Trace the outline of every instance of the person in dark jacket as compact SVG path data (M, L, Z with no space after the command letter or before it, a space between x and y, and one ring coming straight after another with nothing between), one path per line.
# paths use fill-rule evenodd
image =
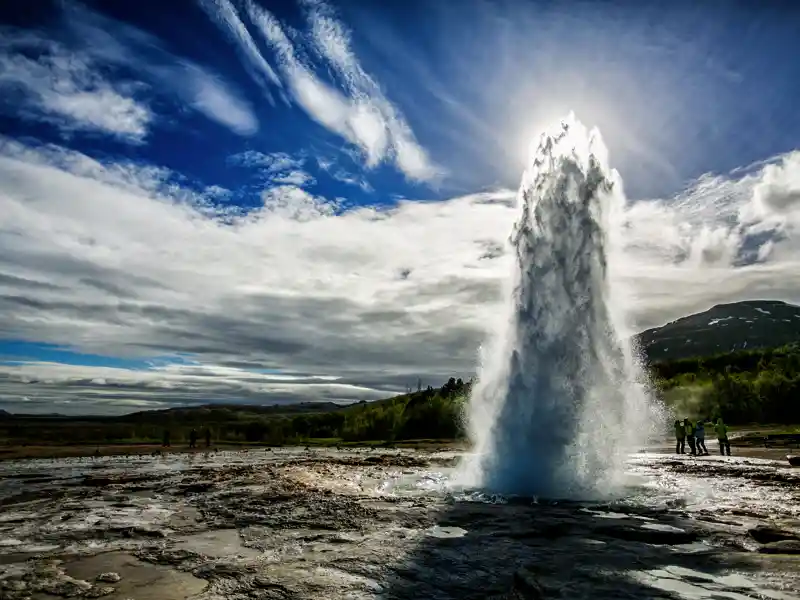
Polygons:
M190 432L189 439L189 448L196 448L196 446L198 435L197 430L193 428Z
M676 454L685 454L685 446L686 436L684 427L679 420L675 420L674 427L676 439Z
M703 419L699 419L697 423L695 429L695 436L697 451L698 455L704 455L708 457L709 453L705 444L705 424Z

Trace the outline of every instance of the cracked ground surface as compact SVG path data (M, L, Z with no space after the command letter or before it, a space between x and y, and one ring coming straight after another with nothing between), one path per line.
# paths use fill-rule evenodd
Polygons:
M296 449L149 457L112 457L8 462L0 464L0 590L2 599L107 598L113 600L443 598L796 598L800 589L800 492L798 471L769 460L704 457L700 459L652 454L635 455L630 460L631 486L623 498L603 504L489 497L450 490L446 483L458 457L448 453L336 451L308 452Z

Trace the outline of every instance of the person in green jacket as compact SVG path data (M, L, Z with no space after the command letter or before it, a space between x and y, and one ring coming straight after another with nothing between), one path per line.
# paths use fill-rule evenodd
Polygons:
M675 420L674 427L676 439L676 454L685 454L685 444L686 438L685 429L683 425L679 420Z
M721 417L717 419L717 422L715 428L720 450L720 454L724 456L727 450L727 455L731 456L730 444L727 433L728 433L728 429Z
M696 447L694 434L695 432L693 423L687 418L685 418L683 424L684 424L685 434L690 447L690 452L692 456L696 456Z

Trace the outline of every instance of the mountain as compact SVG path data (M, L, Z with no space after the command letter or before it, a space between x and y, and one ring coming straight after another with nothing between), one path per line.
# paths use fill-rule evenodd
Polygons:
M745 301L734 303L717 305L706 311L681 318L659 327L647 330L637 336L638 343L651 362L696 356L706 356L729 351L780 346L800 341L800 307L779 301Z

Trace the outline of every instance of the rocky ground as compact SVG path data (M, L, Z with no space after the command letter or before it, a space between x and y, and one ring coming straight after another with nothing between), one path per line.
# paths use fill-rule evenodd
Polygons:
M501 498L449 491L446 483L457 459L454 454L404 451L307 451L291 449L157 457L113 457L7 462L0 465L0 595L2 599L104 598L118 600L246 599L473 598L798 598L800 577L800 471L778 461L737 457L678 457L651 453L632 456L629 494L608 504Z

